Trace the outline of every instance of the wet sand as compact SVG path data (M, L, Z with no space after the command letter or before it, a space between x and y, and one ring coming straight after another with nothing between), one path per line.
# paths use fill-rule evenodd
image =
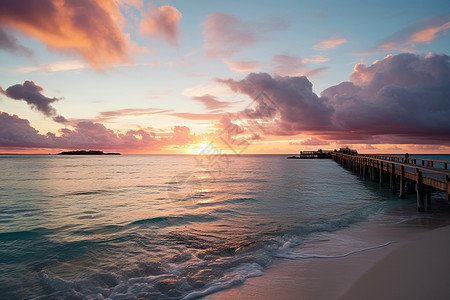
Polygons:
M450 299L450 286L448 276L450 272L450 228L447 217L438 218L418 214L410 218L406 218L398 223L377 219L352 226L334 233L319 234L295 251L301 253L310 253L311 249L323 249L320 254L340 255L349 252L345 249L363 249L392 242L386 246L349 255L345 257L335 258L277 259L267 270L264 276L247 279L243 285L209 295L204 298L209 300L226 299Z

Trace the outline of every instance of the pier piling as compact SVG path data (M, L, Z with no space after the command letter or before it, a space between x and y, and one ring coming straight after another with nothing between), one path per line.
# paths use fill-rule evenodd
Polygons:
M361 175L365 178L367 174L370 180L375 182L378 178L380 186L383 186L385 182L389 181L389 188L391 192L396 192L398 183L399 197L404 198L407 192L412 193L416 192L417 207L418 211L422 212L426 210L431 210L431 199L432 191L444 191L446 195L446 200L450 202L450 173L447 162L441 161L433 160L385 155L358 155L357 152L349 154L336 151L331 153L331 158L343 166Z
M401 166L400 181L399 193L399 197L402 198L406 195L404 195L405 189L405 173L404 166Z
M423 181L422 176L422 172L418 169L416 169L416 183L417 201L417 208L419 212L424 212L424 208L423 189L422 183Z

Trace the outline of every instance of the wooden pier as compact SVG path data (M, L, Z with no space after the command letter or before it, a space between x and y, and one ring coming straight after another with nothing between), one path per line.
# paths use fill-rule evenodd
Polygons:
M385 155L354 155L337 152L331 152L331 158L345 167L351 169L365 177L368 176L373 181L379 181L381 186L387 184L392 192L398 192L400 197L404 197L406 192L416 192L417 196L417 207L420 212L431 209L431 191L443 191L446 196L446 200L450 202L450 177L449 162L443 161L415 158Z

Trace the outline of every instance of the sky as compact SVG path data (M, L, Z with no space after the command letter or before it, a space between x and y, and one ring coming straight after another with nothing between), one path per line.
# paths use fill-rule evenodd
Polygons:
M362 153L450 153L450 5L448 1L330 1L255 1L174 0L168 1L121 0L1 0L0 5L0 153L56 153L66 150L92 149L130 154L294 154L302 150L333 149L348 146Z

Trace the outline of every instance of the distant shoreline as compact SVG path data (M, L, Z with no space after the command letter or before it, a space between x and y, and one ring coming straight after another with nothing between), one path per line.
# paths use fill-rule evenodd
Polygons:
M106 153L102 151L92 150L87 151L85 150L77 150L75 151L67 151L58 153L57 155L120 155L120 153Z

